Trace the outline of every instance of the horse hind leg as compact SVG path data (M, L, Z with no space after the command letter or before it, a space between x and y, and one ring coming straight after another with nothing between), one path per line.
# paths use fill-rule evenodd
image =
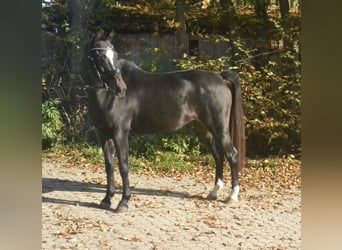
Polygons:
M211 150L212 155L215 161L215 183L213 189L209 193L207 197L207 199L212 200L216 200L218 196L218 191L224 186L223 179L223 167L224 155L222 151L217 145L216 141L210 132L207 132L205 137L208 141L209 146Z
M224 137L223 135L221 139L220 138L216 136L214 137L213 135L208 128L210 128L210 126L205 127L203 123L198 122L194 124L199 131L204 137L207 141L213 157L215 161L215 183L213 188L209 193L207 197L207 199L212 200L216 200L218 196L218 191L223 188L224 184L223 179L223 167L225 152L228 151L223 149L228 148L230 147L224 147L225 144L229 145L230 140L228 140L228 144L222 142L227 141ZM236 193L236 191L233 196L235 199Z
M240 189L238 171L238 153L237 149L233 146L229 133L225 133L225 136L220 137L220 140L221 146L228 161L231 169L232 187L232 189L227 201L230 202L237 202L238 200L238 196Z
M228 202L237 202L240 189L238 171L238 161L237 163L238 157L238 152L236 148L232 145L231 148L231 150L226 153L226 156L230 166L231 170L232 185L232 189L227 201Z

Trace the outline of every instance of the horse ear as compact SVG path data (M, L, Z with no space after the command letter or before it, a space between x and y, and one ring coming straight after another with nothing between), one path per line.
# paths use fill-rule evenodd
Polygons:
M95 39L96 41L100 40L103 36L104 35L104 31L102 28L98 31L97 32L95 35Z
M108 38L111 42L112 41L115 35L115 32L113 28L108 36Z

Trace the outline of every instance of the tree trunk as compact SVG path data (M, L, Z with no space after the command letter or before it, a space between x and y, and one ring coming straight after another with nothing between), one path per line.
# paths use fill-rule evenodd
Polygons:
M185 13L185 0L177 0L176 5L177 6L176 13L176 19L175 17L176 25L176 31L175 33L178 45L178 55L180 58L183 57L183 54L188 52L188 41L186 32Z
M280 7L281 17L282 21L284 21L286 17L289 12L289 1L287 0L279 0Z
M226 28L227 29L224 29L229 31L229 40L228 44L229 48L228 52L231 58L231 66L234 66L236 61L240 60L239 51L234 42L238 41L240 37L240 32L239 28L237 15L235 9L235 7L232 1L233 0L220 0L220 5L224 10L224 14L223 19L222 19Z
M267 0L254 0L254 4L255 12L258 18L260 18L263 22L260 30L257 34L256 36L256 40L258 44L257 46L258 48L256 53L261 54L261 55L264 53L269 51L269 47L268 45L270 42L270 31L269 18L267 12ZM255 68L259 70L269 59L269 55L265 54L265 55L258 57L258 58L255 62Z
M84 44L83 44L88 38L86 27L86 22L90 17L94 9L101 0L70 0L68 1L70 8L71 14L71 18L70 31L68 34L68 39L72 41L74 45L71 50L70 57L70 62L71 72L77 75L81 73L81 59L82 61L84 51L79 48L82 48Z
M233 0L220 0L220 4L223 9L226 10L226 13L224 18L223 19L227 26L230 33L233 34L236 32L237 26L237 16L234 5L232 1Z
M229 9L229 10L234 12L234 15L236 15L233 2L231 1L233 0L220 0L221 7L225 9Z
M255 12L258 17L263 19L265 23L268 21L267 6L267 0L254 0L254 2Z

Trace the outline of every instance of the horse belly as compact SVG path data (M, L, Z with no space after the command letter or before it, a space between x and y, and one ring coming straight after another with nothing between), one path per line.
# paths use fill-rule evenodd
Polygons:
M139 116L135 117L132 122L132 129L139 133L166 133L176 131L197 118L197 116L194 112L190 112L187 110L182 110L178 108L174 107L173 109L164 109L159 106L159 110L153 110L140 113Z

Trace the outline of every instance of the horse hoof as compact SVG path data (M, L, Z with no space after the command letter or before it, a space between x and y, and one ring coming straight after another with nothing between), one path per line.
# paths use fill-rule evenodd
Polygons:
M206 198L208 200L217 200L217 195L214 195L211 193L210 192Z
M235 205L239 202L236 200L231 198L231 197L227 197L229 198L224 202L228 205Z
M123 206L118 206L115 210L116 213L120 213L127 212L128 211L128 207L126 204L125 206L121 205Z
M100 204L100 208L105 209L109 209L111 205L110 201L109 203L104 201L103 200Z

